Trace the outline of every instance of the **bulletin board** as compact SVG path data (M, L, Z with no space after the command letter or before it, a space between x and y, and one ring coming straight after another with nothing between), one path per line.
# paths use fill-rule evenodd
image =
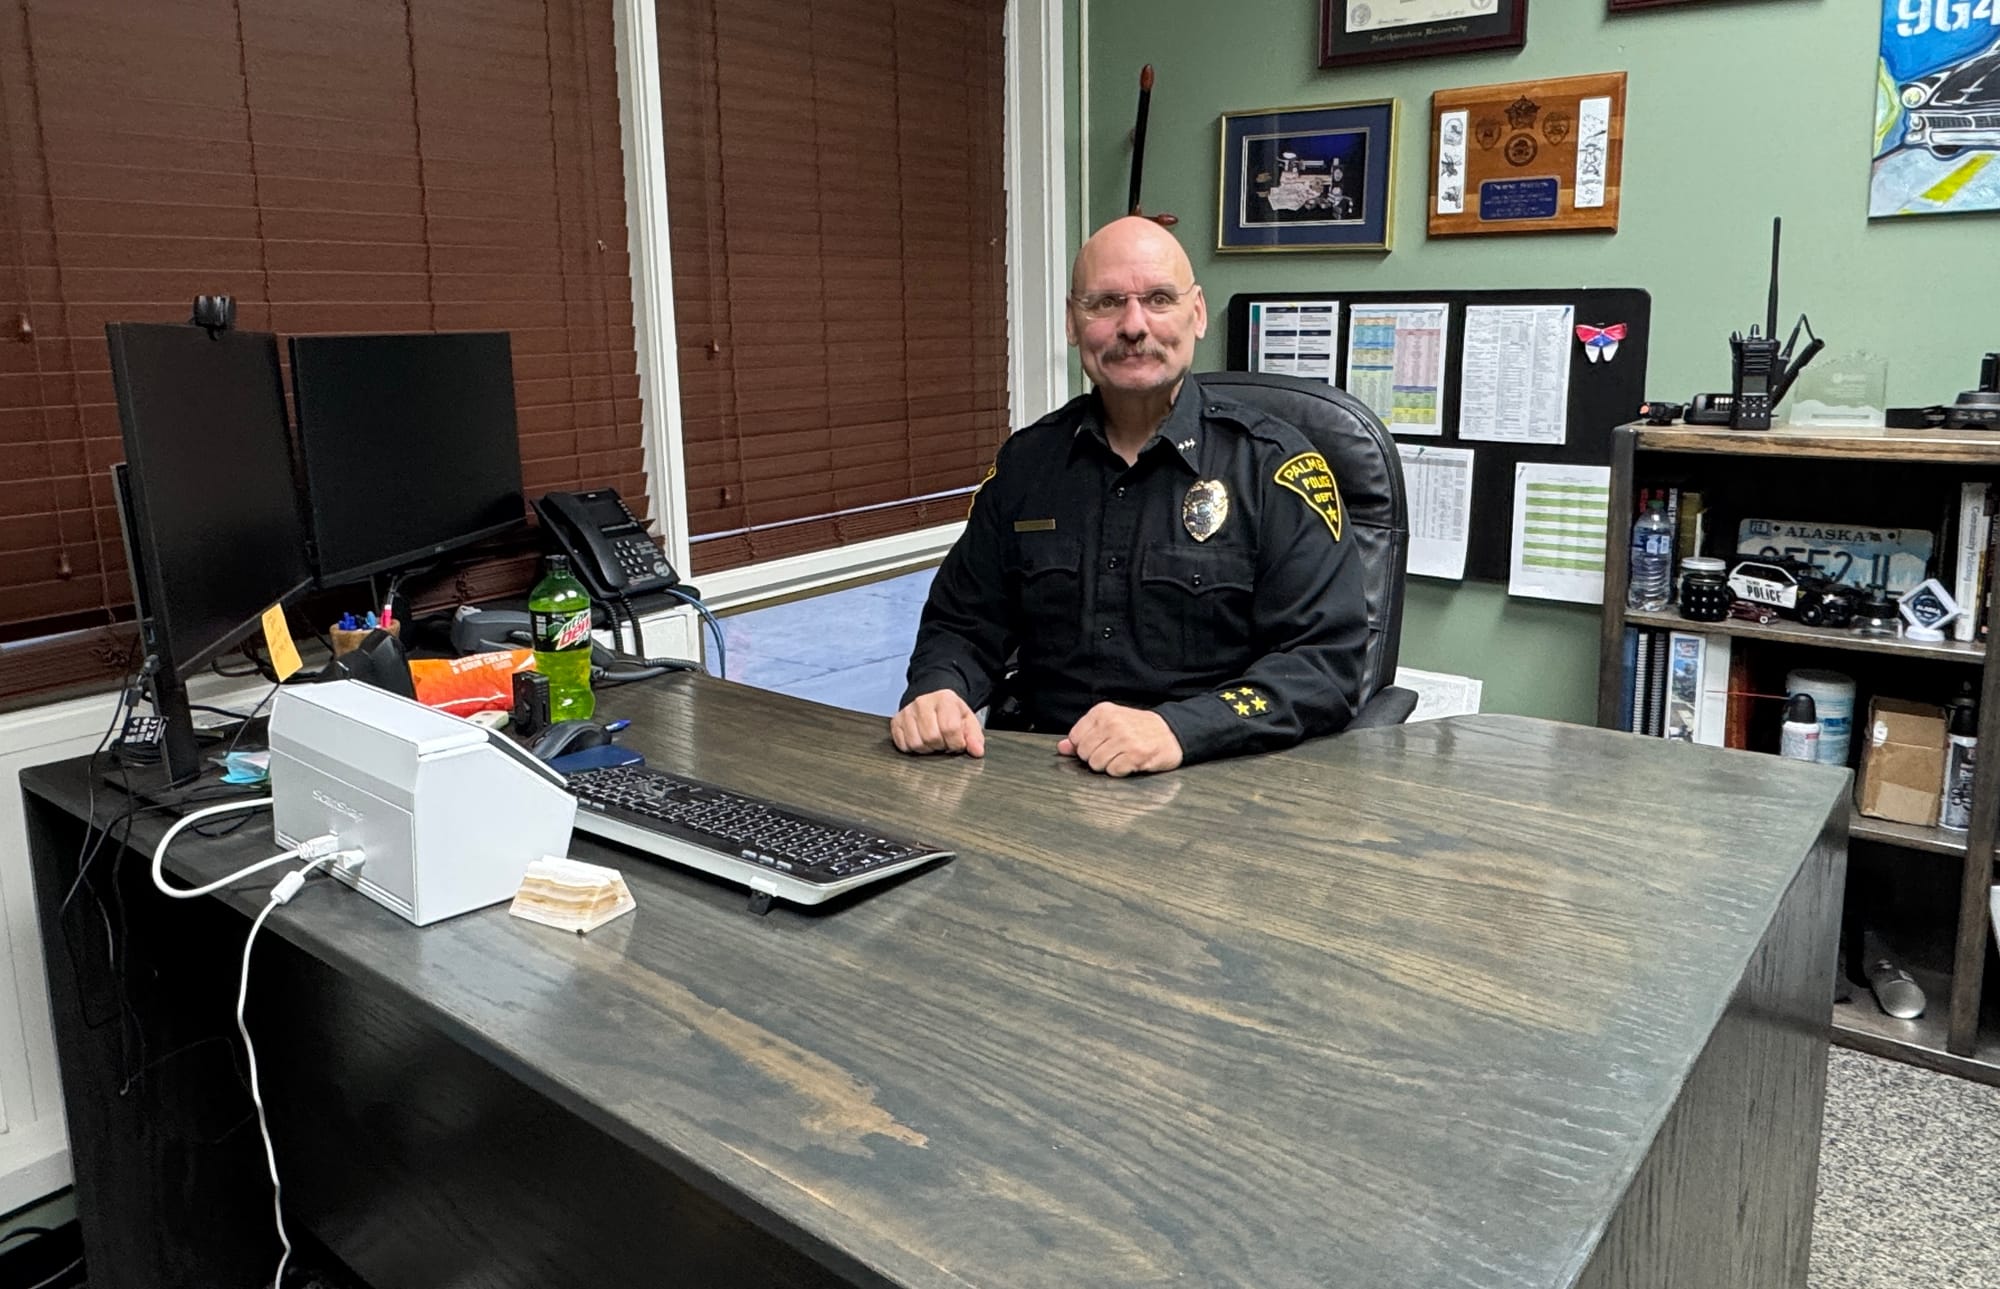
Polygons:
M1256 302L1338 302L1331 370L1337 384L1347 369L1350 309L1355 305L1442 304L1448 308L1443 384L1439 392L1442 435L1396 435L1400 442L1474 450L1471 512L1465 578L1508 582L1516 466L1520 462L1609 465L1614 427L1634 420L1644 399L1650 331L1650 294L1638 288L1500 290L1318 291L1239 293L1229 298L1227 366L1233 370L1252 370L1251 303ZM1584 341L1571 332L1565 439L1561 444L1460 440L1459 425L1467 306L1568 305L1574 309L1573 324L1601 329L1624 324L1615 354L1606 361L1600 339L1598 361L1589 361Z

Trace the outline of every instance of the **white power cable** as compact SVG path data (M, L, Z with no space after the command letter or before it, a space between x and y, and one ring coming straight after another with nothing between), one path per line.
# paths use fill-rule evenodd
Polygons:
M171 844L181 832L204 819L221 814L271 806L274 799L267 797L251 801L227 802L195 811L183 816L171 826L155 849L151 870L153 883L162 893L172 898L185 899L207 895L263 870L295 858L315 859L333 854L339 839L331 834L315 837L297 847L278 854L199 887L181 888L168 886L163 868L164 857Z
M274 1289L281 1289L285 1269L293 1249L283 1220L281 1183L275 1159L275 1151L264 1106L254 1045L246 1025L245 1012L252 950L258 933L270 915L297 894L313 869L333 862L350 869L360 866L365 856L358 850L323 853L282 878L253 922L245 942L235 1013L238 1030L245 1049L250 1078L250 1086L272 1184L274 1221L282 1246L282 1253L272 1285Z
M311 870L328 862L332 855L315 858L282 878L263 908L253 921L244 948L235 1013L237 1026L247 1055L251 1090L272 1183L274 1219L282 1250L272 1289L282 1289L284 1271L293 1250L282 1216L281 1184L275 1160L275 1151L266 1116L254 1046L245 1021L245 1012L252 948L258 933L271 913L291 899L303 885Z
M184 899L207 895L263 870L297 857L308 862L281 878L252 924L244 945L235 1012L237 1027L246 1053L252 1094L273 1189L273 1215L282 1250L272 1287L279 1289L293 1249L283 1220L281 1184L265 1108L254 1046L244 1018L252 951L257 935L272 912L295 897L313 870L333 862L349 872L363 864L365 853L357 849L337 850L339 839L331 833L315 837L293 848L196 888L178 888L167 885L162 862L170 845L181 832L204 819L216 815L273 805L271 797L251 801L227 802L182 816L164 835L153 855L152 878L157 889L171 898Z

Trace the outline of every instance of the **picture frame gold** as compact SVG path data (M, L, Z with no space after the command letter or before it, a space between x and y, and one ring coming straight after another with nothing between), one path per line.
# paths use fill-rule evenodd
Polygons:
M1224 112L1219 122L1217 251L1221 253L1271 251L1391 251L1393 242L1396 139L1400 112L1398 99L1386 98L1337 103Z

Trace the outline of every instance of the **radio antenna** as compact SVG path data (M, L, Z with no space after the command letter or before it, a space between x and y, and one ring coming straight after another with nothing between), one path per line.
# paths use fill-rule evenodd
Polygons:
M1770 280L1767 310L1766 338L1775 338L1778 320L1779 296L1779 277L1781 217L1774 217L1773 221Z

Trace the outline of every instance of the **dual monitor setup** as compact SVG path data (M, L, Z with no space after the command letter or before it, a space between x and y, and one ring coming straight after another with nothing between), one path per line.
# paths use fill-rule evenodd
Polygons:
M126 460L112 469L146 658L146 677L162 727L161 751L168 783L185 782L200 769L184 683L254 631L266 610L317 588L337 588L415 565L526 523L509 339L506 333L298 336L289 340L295 419L288 418L276 336L231 328L228 303L203 311L193 324L112 323L106 329Z

